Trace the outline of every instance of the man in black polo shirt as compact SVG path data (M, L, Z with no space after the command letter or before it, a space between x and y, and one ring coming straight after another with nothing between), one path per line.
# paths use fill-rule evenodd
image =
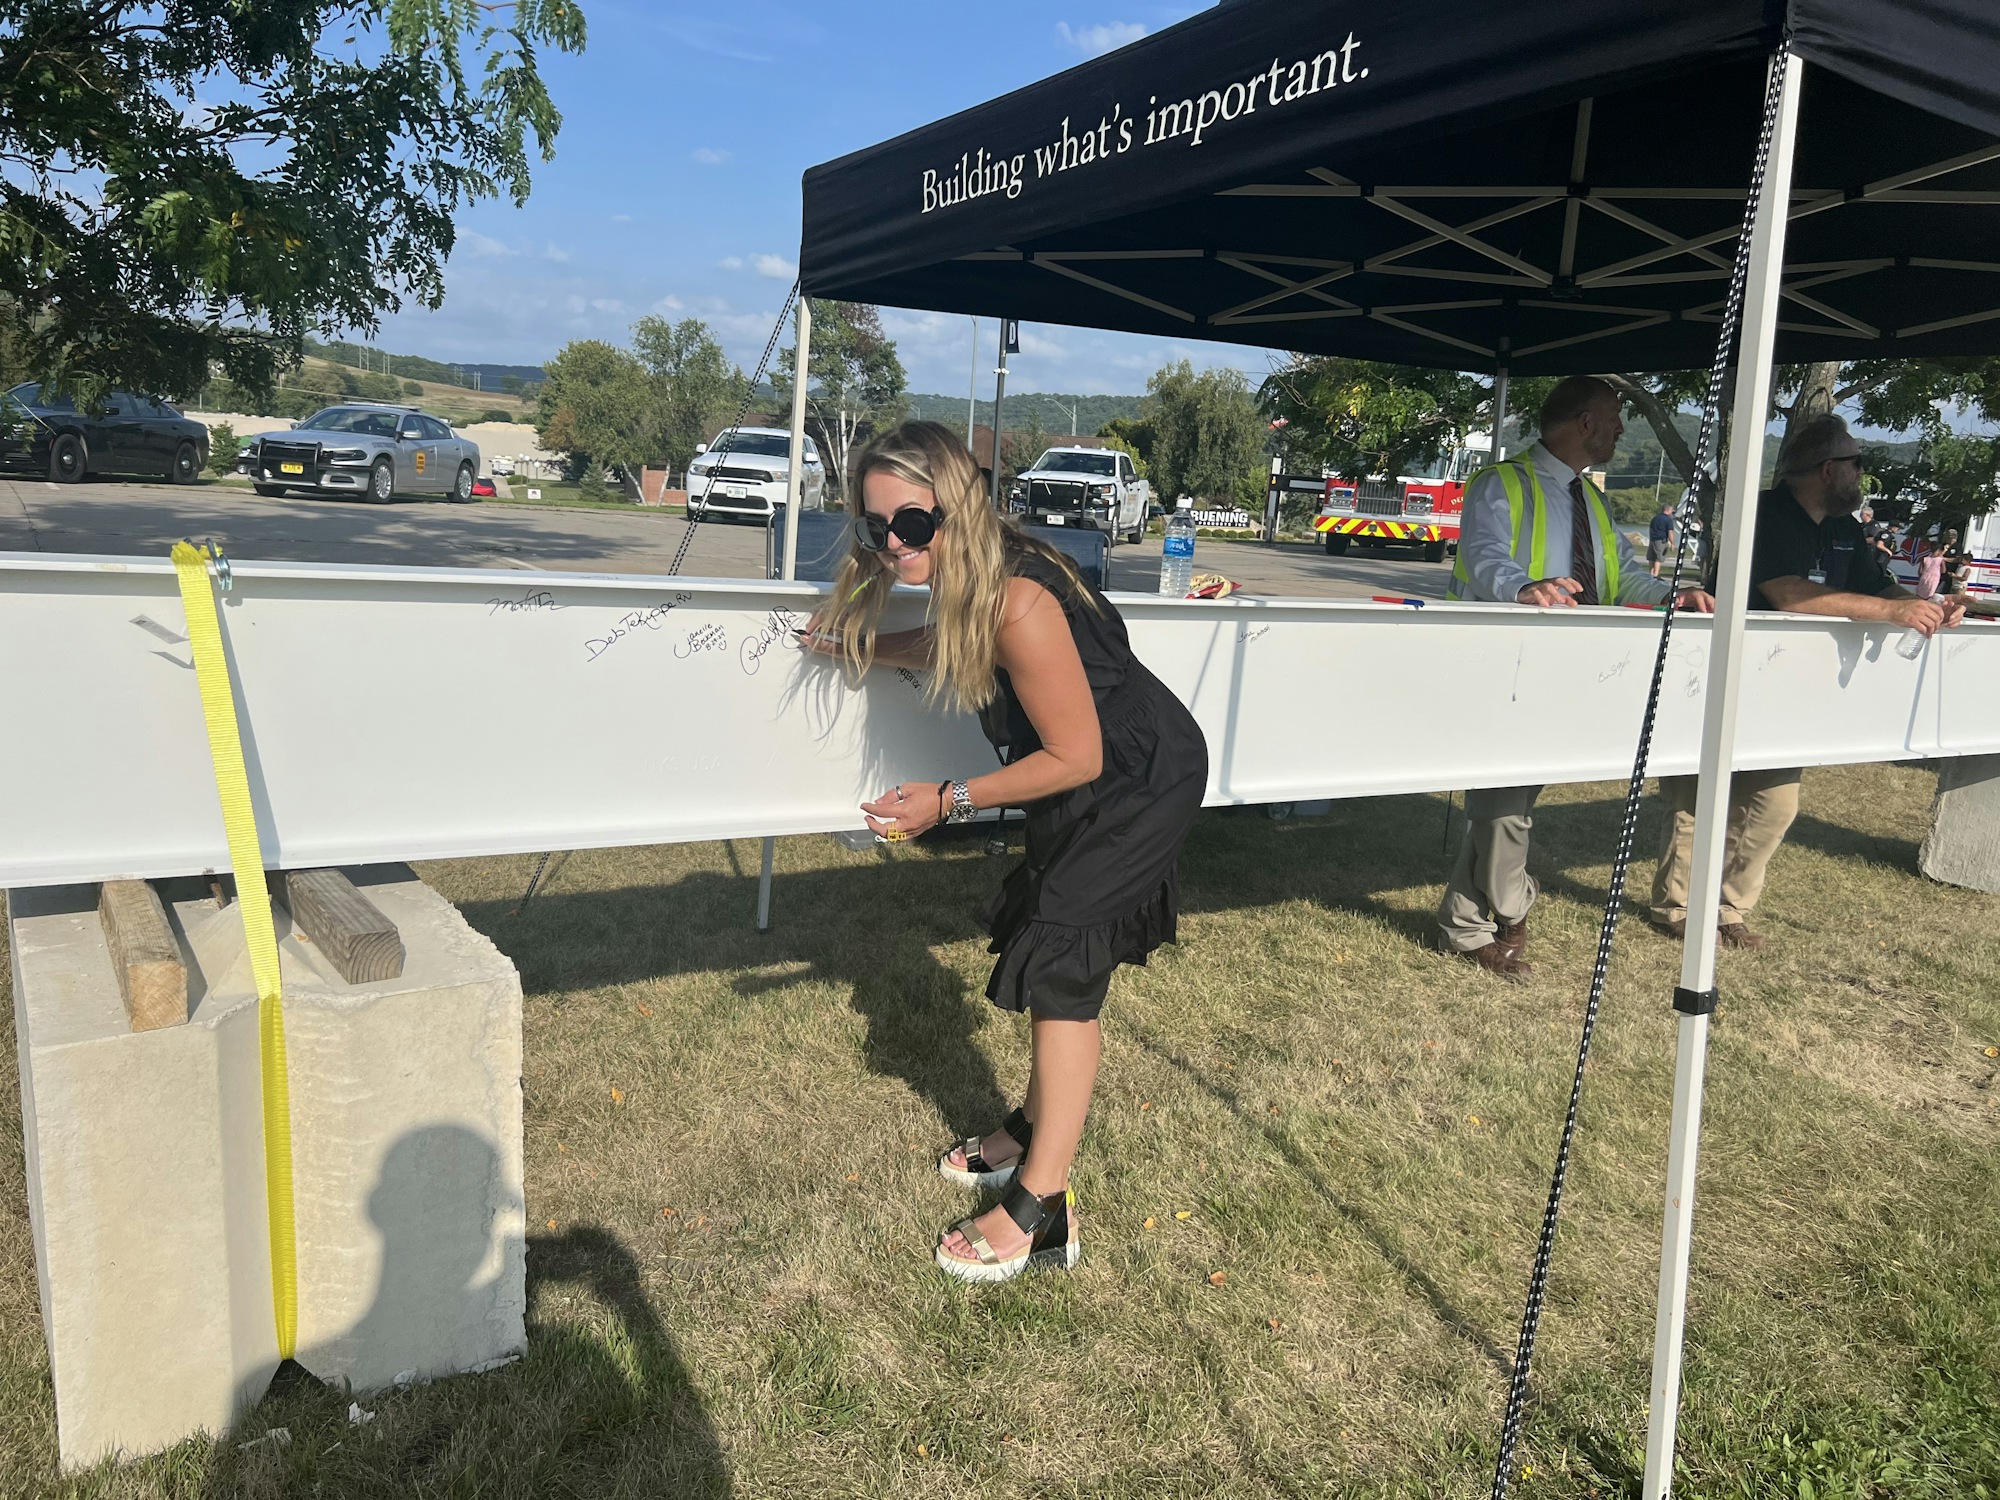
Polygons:
M1804 422L1790 434L1780 458L1777 484L1760 498L1753 548L1749 607L1899 624L1927 637L1962 620L1964 602L1920 600L1889 575L1886 556L1871 544L1853 513L1861 503L1860 478L1865 452L1839 416L1828 414ZM1768 866L1798 810L1800 769L1738 771L1732 777L1718 934L1725 946L1756 949L1766 941L1745 924L1762 891ZM1671 808L1650 904L1654 921L1672 936L1685 936L1697 777L1662 777L1660 783Z

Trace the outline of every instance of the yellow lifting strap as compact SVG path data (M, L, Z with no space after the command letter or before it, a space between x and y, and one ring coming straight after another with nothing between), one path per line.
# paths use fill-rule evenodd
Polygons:
M297 1332L297 1285L291 1130L279 956L230 679L208 564L214 553L184 541L171 549L184 609L258 1003L259 1046L268 1224L276 1340L280 1359L293 1357Z

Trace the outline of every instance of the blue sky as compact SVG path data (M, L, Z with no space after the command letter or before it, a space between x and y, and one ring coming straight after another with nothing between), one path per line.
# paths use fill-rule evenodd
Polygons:
M648 312L705 319L746 369L756 361L795 271L803 170L1029 83L1198 12L1201 3L1108 3L1099 8L1034 0L985 5L887 0L808 8L766 0L714 0L658 5L636 0L583 0L591 41L581 57L547 56L542 66L564 120L554 161L538 168L529 205L484 204L462 215L441 310L410 309L385 321L377 346L441 359L540 363L573 337L623 341L632 322ZM1010 367L1009 390L1133 394L1168 359L1235 364L1259 379L1270 363L1266 351L1031 324ZM883 310L916 391L963 392L970 370L971 322L962 317ZM995 324L984 319L980 387L990 396Z

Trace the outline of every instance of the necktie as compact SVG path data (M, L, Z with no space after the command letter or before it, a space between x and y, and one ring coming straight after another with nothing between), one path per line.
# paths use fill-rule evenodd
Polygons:
M1582 587L1575 602L1579 605L1598 605L1596 554L1592 539L1594 526L1580 475L1570 481L1569 489L1572 502L1572 543L1571 574Z

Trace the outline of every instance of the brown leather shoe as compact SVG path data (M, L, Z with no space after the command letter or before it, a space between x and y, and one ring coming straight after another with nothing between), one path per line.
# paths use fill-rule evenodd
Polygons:
M1495 942L1470 951L1453 950L1458 958L1477 965L1498 978L1517 983L1527 980L1533 974L1531 966Z
M1721 946L1748 951L1753 951L1763 948L1767 941L1766 937L1753 932L1742 922L1718 925L1718 939Z
M1527 921L1525 917L1514 923L1499 925L1496 930L1494 945L1516 959L1520 959L1524 953L1527 936Z

